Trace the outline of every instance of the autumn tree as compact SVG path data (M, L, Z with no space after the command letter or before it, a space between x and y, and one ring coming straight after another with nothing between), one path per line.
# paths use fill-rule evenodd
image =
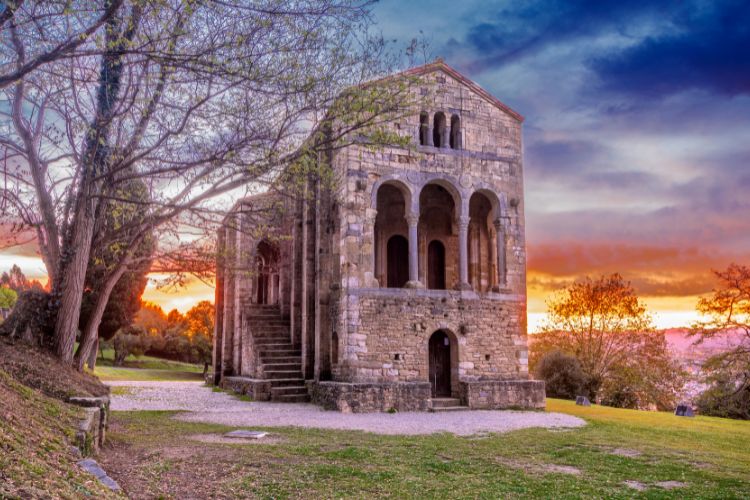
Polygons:
M698 336L698 343L721 335L732 335L739 338L734 347L722 353L709 358L704 365L710 387L697 399L697 405L701 413L732 418L750 419L750 267L731 263L726 270L713 272L720 283L708 297L700 298L696 309L704 318L693 327L692 334Z
M589 278L575 283L548 301L548 316L543 332L534 337L530 359L532 371L543 356L549 352L558 351L576 357L586 378L583 389L591 397L617 406L671 408L677 391L682 385L682 373L669 354L663 334L654 331L650 315L630 284L617 273L594 280Z
M13 290L18 294L30 289L32 287L32 283L27 278L18 265L13 264L9 272L4 272L0 277L0 285L5 286Z
M381 39L369 36L369 3L346 0L289 1L281 0L135 1L68 2L65 10L45 10L44 27L60 26L56 35L86 33L61 56L37 65L34 58L47 49L33 45L40 29L33 18L48 2L27 0L0 24L4 48L0 65L7 74L16 70L12 83L0 89L8 105L0 108L0 166L9 188L3 191L0 216L35 236L53 288L46 313L55 321L49 332L56 354L64 361L72 361L87 275L105 203L112 200L135 205L141 214L124 232L117 261L111 263L100 282L97 302L83 327L86 340L96 331L118 279L136 264L138 247L153 231L179 239L179 231L190 226L211 235L221 216L220 196L270 184L286 166L300 158L310 158L354 140L379 146L403 139L383 132L382 124L403 111L410 81L392 81L390 85L364 86L364 82L387 71ZM137 180L149 190L142 199L122 199L122 187ZM13 323L26 331L21 317Z

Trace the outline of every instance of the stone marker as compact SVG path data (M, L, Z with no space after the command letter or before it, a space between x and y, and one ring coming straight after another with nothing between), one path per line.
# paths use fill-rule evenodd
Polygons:
M99 465L95 460L88 458L90 459L85 459L78 462L78 466L96 477L95 478L108 488L114 491L120 491L121 489L117 482L107 475L107 474Z
M240 430L236 430L224 434L225 437L233 438L248 439L260 439L266 436L267 432L258 431Z
M694 412L691 406L683 403L684 404L680 404L676 407L675 414L676 416L687 417L695 417Z
M577 396L576 401L576 405L585 406L591 406L591 403L587 397L583 396Z

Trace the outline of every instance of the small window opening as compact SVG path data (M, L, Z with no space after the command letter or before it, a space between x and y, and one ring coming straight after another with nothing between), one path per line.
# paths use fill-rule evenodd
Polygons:
M488 361L490 360L490 355L488 354L485 355L485 360Z
M460 117L454 114L451 118L450 143L450 148L458 150L458 149L462 149L461 140Z
M429 145L429 116L425 111L420 114L419 144L424 146Z
M445 133L446 127L446 118L443 112L436 113L434 118L433 135L433 145L438 148L445 147L444 140Z

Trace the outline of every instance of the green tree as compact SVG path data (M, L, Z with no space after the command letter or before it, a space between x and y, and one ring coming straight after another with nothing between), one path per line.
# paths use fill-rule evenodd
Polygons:
M703 368L706 373L709 389L699 396L696 403L700 412L706 414L733 418L750 419L750 267L731 263L726 270L714 272L719 282L719 286L713 290L712 294L699 300L697 310L704 318L694 326L692 333L698 336L698 343L717 336L726 335L736 336L737 340L735 347L708 359Z
M536 366L535 372L537 379L545 381L546 396L550 397L568 399L574 399L579 395L586 382L586 377L577 358L571 355L556 350L547 353L543 355Z
M4 309L8 310L13 308L16 303L18 296L16 291L8 287L0 286L0 309Z
M684 374L669 354L663 334L654 331L650 315L630 284L617 273L594 280L589 278L573 284L548 301L548 318L543 332L534 337L530 361L532 370L546 353L557 350L573 356L579 361L586 380L583 388L590 398L610 402L626 401L612 395L628 386L627 392L636 395L636 402L627 405L643 408L655 406L661 409L672 409L678 389L684 384Z

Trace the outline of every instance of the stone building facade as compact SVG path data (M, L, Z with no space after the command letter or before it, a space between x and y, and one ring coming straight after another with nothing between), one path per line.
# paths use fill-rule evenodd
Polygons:
M544 407L544 383L529 379L527 349L522 132L522 117L440 60L406 72L420 81L414 90L421 108L388 125L411 140L411 147L368 148L355 143L326 156L334 181L329 185L313 178L295 198L268 193L238 201L219 234L220 256L217 277L217 320L214 351L214 381L260 400L299 401L310 399L326 408L348 411L426 410L441 405L475 408Z

